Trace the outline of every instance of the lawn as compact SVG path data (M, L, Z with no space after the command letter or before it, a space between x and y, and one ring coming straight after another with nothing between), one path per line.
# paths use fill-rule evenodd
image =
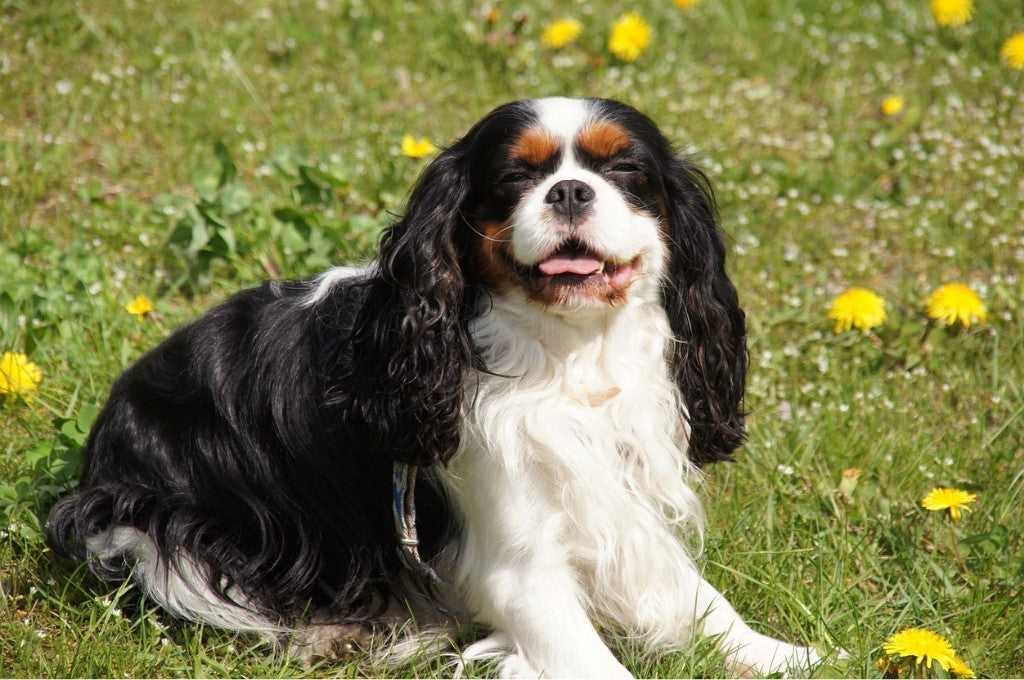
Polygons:
M928 1L704 0L695 3L538 0L436 3L357 0L43 0L0 0L0 351L25 355L39 370L38 390L0 398L0 677L337 676L389 673L358 658L308 669L248 638L174 620L128 588L105 585L48 552L42 538L47 509L74 482L83 438L117 374L167 333L234 291L267 278L309 277L330 264L372 258L380 230L400 213L410 184L430 160L402 153L404 135L448 144L494 106L511 99L556 94L620 98L654 117L682 151L695 154L714 182L730 247L729 265L750 324L749 437L736 462L707 469L706 575L760 631L827 650L843 647L851 658L818 668L821 677L881 677L882 643L906 627L942 634L979 677L1024 677L1024 161L1024 74L1000 48L1024 27L1024 6L1016 0L979 1L963 26L941 26ZM681 655L655 658L620 650L635 674L726 677L722 658L706 642ZM837 332L828 311L849 288L867 288L885 300L886 319L872 329ZM966 325L929 319L927 300L941 285L955 282L968 284L986 306L985 319ZM652 28L651 42L630 62L613 55L608 46L613 22L631 10ZM959 523L920 504L934 487L955 487L977 495ZM564 16L581 22L579 38L560 49L541 44L545 27ZM135 316L124 308L140 294L154 301L153 311ZM430 676L437 666L397 671Z

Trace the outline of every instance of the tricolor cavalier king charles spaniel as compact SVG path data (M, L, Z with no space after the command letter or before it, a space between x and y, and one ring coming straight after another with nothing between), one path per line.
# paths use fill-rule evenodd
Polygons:
M736 673L771 673L818 663L817 653L755 633L700 573L691 548L700 538L699 465L728 459L744 438L742 402L747 364L744 315L725 269L725 251L707 178L678 154L651 120L627 105L609 100L554 98L512 102L494 110L429 165L413 191L404 216L383 235L379 259L366 268L335 268L307 282L273 282L238 294L172 335L119 377L89 437L81 486L52 510L50 544L106 578L134 577L146 595L177 616L231 629L287 635L298 652L320 653L366 629L453 635L475 621L490 633L462 650L462 659L500 658L500 673L516 677L629 677L603 638L623 634L658 652L684 648L700 633L716 637Z

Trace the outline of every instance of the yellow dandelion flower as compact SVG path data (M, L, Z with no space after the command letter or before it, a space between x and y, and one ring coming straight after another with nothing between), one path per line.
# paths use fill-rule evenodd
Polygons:
M951 325L958 321L964 326L985 321L987 317L987 309L978 295L969 287L963 284L954 283L944 285L932 293L926 302L927 313L930 318L941 321L946 325Z
M960 520L963 512L971 512L969 504L976 500L976 495L959 489L938 487L929 492L921 501L921 505L926 509L934 511L947 510L951 519L955 522Z
M36 390L42 379L42 373L40 367L29 359L26 354L7 351L0 358L0 394L6 395L8 401L12 401L20 395L26 397Z
M973 14L974 8L972 0L931 0L931 10L937 24L944 27L956 27L961 26L967 23L971 20Z
M145 294L140 294L123 308L128 312L137 316L139 322L143 321L147 314L154 309L153 302Z
M975 673L970 669L962 659L954 656L950 664L949 671L957 677L972 679L977 677Z
M404 155L414 158L422 158L437 151L437 147L427 138L416 139L410 134L406 134L403 138L401 144L401 150Z
M891 96L884 99L881 104L881 110L884 115L891 116L899 114L905 107L905 101L903 97L897 96Z
M933 662L937 662L944 670L949 670L955 656L955 651L947 640L941 636L929 630L914 628L910 628L901 631L892 636L883 646L884 652L891 657L898 657L906 659L913 657L915 664L923 665L925 669L930 668Z
M828 317L836 321L835 332L839 333L847 331L854 327L866 331L882 324L886 320L885 300L880 296L869 290L862 288L851 288L840 295L834 300Z
M676 5L680 8L685 9L689 9L694 7L699 4L702 0L674 0Z
M651 42L652 30L650 26L640 15L631 12L623 15L614 22L608 48L615 56L624 61L631 62L636 61Z
M564 18L550 23L542 34L540 40L541 44L546 47L554 49L559 49L564 47L575 41L581 34L583 29L582 25L579 21L569 18Z
M1012 69L1024 69L1024 32L1013 35L1004 42L1000 51L1000 55Z

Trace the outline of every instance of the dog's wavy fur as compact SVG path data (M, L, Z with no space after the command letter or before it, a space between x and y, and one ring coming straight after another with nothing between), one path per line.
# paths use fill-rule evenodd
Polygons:
M815 652L759 636L702 577L693 560L700 543L699 465L728 459L744 438L742 402L747 364L744 315L725 269L725 250L709 182L691 161L676 154L652 121L630 107L613 101L550 99L514 102L495 109L429 165L413 191L404 216L383 235L379 259L367 268L331 270L312 282L271 283L239 294L165 340L119 377L86 445L84 473L78 491L58 502L50 518L50 544L106 579L136 578L151 597L176 615L234 629L278 633L295 629L333 631L355 625L399 625L413 613L419 624L473 620L492 628L492 636L466 650L467 657L502 654L504 675L628 676L604 643L594 621L662 650L686 647L696 631L720 636L735 668L769 672L816 659ZM538 285L537 261L518 262L515 237L538 243L561 229L582 263L606 242L634 258L628 288L596 303L574 274L539 279L561 296L537 303L523 288ZM422 467L417 495L421 555L447 583L429 588L402 568L391 510L391 478L396 461ZM579 224L556 224L550 212L530 213L529 200L552 202L551 185L561 178L591 182L598 194L590 237ZM595 120L611 124L625 137L631 164L589 158L574 140ZM505 172L517 139L536 133L556 151L519 174ZM508 263L482 265L486 224L498 224ZM603 206L627 217L612 225L601 221Z

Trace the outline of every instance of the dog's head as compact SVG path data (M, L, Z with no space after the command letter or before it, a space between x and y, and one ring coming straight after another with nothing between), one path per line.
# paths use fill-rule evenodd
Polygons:
M482 295L502 296L562 317L612 312L634 299L661 302L676 338L668 358L687 411L691 459L700 463L727 459L743 437L742 399L747 362L744 320L733 285L725 274L725 247L715 219L714 198L706 178L692 163L676 154L652 120L625 104L609 100L552 98L508 103L492 111L428 167L412 193L405 216L384 235L379 268L353 337L355 362L348 389L354 391L352 404L386 451L398 459L420 464L446 461L457 449L463 385L468 371L479 361L466 328Z
M624 304L634 283L645 275L659 280L664 269L668 244L663 164L672 160L665 143L652 124L635 111L615 102L551 99L532 102L519 102L499 110L481 124L481 136L499 135L484 148L474 144L470 153L471 179L477 185L469 217L474 227L474 267L487 289L507 295L517 295L554 313L579 313Z

